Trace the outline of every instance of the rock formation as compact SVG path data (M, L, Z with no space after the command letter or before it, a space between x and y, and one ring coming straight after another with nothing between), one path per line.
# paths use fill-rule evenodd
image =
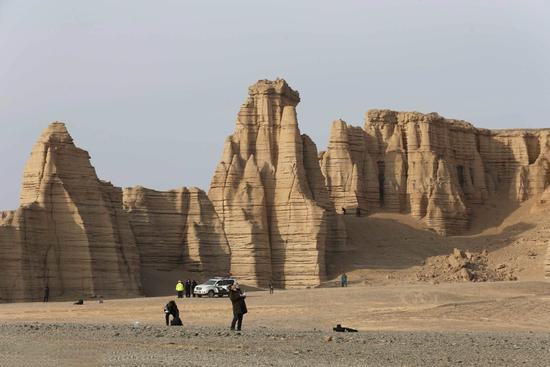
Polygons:
M43 133L36 144L25 168L21 194L21 206L15 211L2 213L0 221L0 297L2 301L41 300L44 287L49 285L51 298L79 298L92 295L115 296L139 296L141 292L139 257L126 215L122 208L122 190L98 179L87 152L76 147L64 124L54 122Z
M409 213L416 218L425 220L428 226L443 235L460 234L466 230L472 209L476 205L483 204L489 196L499 194L513 201L520 202L543 192L550 182L549 175L550 150L547 130L515 130L493 131L475 128L467 122L445 119L434 113L426 114L380 110L372 110L367 113L364 129L353 127L340 120L333 122L328 150L320 155L321 166L328 190L336 208L359 208L365 211L383 210Z
M264 285L271 279L276 286L287 287L316 285L326 279L326 256L342 250L345 239L345 229L336 217L323 181L318 162L316 147L309 137L300 134L295 109L299 101L299 94L290 88L284 80L269 81L262 80L249 88L249 97L240 109L234 134L226 139L223 156L212 179L209 196L222 222L232 254L231 261L231 273L250 283Z
M347 235L341 209L362 213L381 211L409 213L440 234L453 235L465 232L476 208L493 198L518 204L537 195L537 210L544 210L550 200L550 130L494 130L477 129L467 122L447 119L435 114L381 110L368 111L364 128L350 126L342 120L333 122L328 150L319 154L314 142L299 131L296 112L300 97L284 80L261 80L249 88L249 96L238 113L235 132L226 139L222 159L215 171L208 195L196 188L184 188L163 192L137 187L123 190L98 179L87 152L76 147L63 124L54 122L40 137L25 168L21 194L21 206L15 211L0 212L0 302L41 299L45 285L49 286L52 298L78 298L92 295L115 296L136 296L142 293L140 272L144 269L168 272L182 269L208 275L223 275L230 273L246 284L264 286L271 280L278 287L315 286L343 271ZM546 259L546 276L550 278L550 249Z
M141 257L141 265L156 270L168 271L180 268L189 271L215 275L225 275L229 273L230 252L221 223L210 201L204 191L197 188L183 188L166 192L161 192L139 187L124 189L123 195L124 207L130 217L130 223Z

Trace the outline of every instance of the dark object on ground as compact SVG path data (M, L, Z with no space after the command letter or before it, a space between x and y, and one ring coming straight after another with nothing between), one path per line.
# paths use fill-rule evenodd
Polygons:
M337 326L333 328L333 331L340 332L358 332L358 330L346 327L342 327L341 324L337 324Z
M179 310L174 300L172 300L166 304L164 308L166 326L173 325L182 325L182 322L179 316ZM172 315L173 319L171 323L170 321L170 315ZM179 324L177 323L175 322L179 322Z
M177 318L173 318L170 322L170 326L183 326L183 324L180 318L178 316Z
M85 302L81 299L78 300L72 304L76 305L83 305L84 303Z

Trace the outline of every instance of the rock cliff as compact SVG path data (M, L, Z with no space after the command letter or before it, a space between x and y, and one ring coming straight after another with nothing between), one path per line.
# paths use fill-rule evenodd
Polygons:
M223 155L213 176L208 195L196 188L182 188L164 192L138 187L121 189L98 179L87 152L76 147L63 124L54 122L40 137L25 168L21 194L21 206L15 211L0 212L0 301L38 300L42 297L44 287L48 284L53 300L91 296L136 296L142 294L141 271L150 269L165 274L183 269L205 275L224 275L230 273L246 284L264 286L271 280L278 287L316 286L344 271L343 259L351 253L341 213L358 214L381 211L408 213L441 235L454 235L464 233L477 209L495 199L516 205L537 196L536 210L546 210L550 199L550 130L493 130L479 129L464 121L446 119L436 114L372 110L367 113L364 127L354 127L341 120L333 122L327 151L318 153L315 143L299 130L296 112L300 97L284 80L261 80L249 88L249 95L238 114L234 133L225 140ZM550 249L546 259L546 276L550 278ZM359 247L365 241L350 241Z
M139 296L141 292L139 257L126 215L122 208L122 193L120 189L98 179L87 152L76 147L63 123L53 123L43 133L34 147L30 158L25 168L21 194L21 206L15 211L0 214L0 267L2 271L0 278L0 296L2 301L41 300L44 287L49 285L51 298L79 298L92 295L115 296Z
M140 187L124 189L123 196L124 208L128 213L131 226L141 258L141 265L156 270L169 271L183 267L187 271L198 272L215 275L225 275L229 273L230 252L221 223L210 201L204 191L196 188L182 188L165 192L161 192Z
M345 228L336 216L325 187L318 162L317 149L309 137L300 134L295 109L299 101L299 94L290 88L284 80L269 81L262 80L249 88L249 97L240 109L234 134L226 139L222 160L217 166L208 194L222 222L231 251L231 273L250 283L264 285L271 280L279 287L311 286L318 284L327 278L326 256L342 251L345 241Z
M320 162L328 190L336 208L360 209L365 212L382 210L409 213L417 219L424 219L428 226L444 236L463 233L467 229L472 210L477 205L483 204L492 195L499 195L516 202L521 202L544 191L550 182L549 175L550 150L547 130L513 130L493 131L476 128L464 121L446 119L434 113L398 112L386 110L372 110L367 113L364 128L349 126L342 120L333 122L328 150L320 155Z

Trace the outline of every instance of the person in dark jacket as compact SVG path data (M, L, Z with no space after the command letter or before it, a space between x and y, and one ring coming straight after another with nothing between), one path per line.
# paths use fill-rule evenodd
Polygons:
M185 294L186 298L190 298L191 296L191 282L188 278L185 282Z
M196 297L196 294L194 292L196 285L197 287L197 283L193 278L191 285L191 289L192 297Z
M175 302L175 301L172 300L166 304L164 308L166 326L173 325L182 325L182 322L179 316L179 310ZM170 321L170 316L171 314L173 318L171 322Z
M46 287L44 289L44 293L43 302L45 303L49 301L49 288L46 284Z
M348 285L348 277L346 273L343 273L341 276L341 287L347 287Z
M229 291L229 297L232 303L233 313L233 319L231 323L231 330L235 330L235 326L237 326L237 331L240 331L242 327L243 316L247 313L247 309L245 301L246 295L244 292L242 292L238 284L234 284Z

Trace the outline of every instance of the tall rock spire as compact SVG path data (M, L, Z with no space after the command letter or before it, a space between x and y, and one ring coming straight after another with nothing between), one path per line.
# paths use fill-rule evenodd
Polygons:
M212 180L209 195L222 221L232 254L231 273L241 278L259 285L264 285L271 280L278 286L286 287L316 285L326 279L326 254L332 250L342 248L345 237L343 226L335 225L334 210L328 198L316 156L316 148L312 141L299 131L295 108L299 101L299 94L290 88L284 80L279 79L274 81L262 80L249 88L249 96L238 114L236 130L226 141L223 157Z

